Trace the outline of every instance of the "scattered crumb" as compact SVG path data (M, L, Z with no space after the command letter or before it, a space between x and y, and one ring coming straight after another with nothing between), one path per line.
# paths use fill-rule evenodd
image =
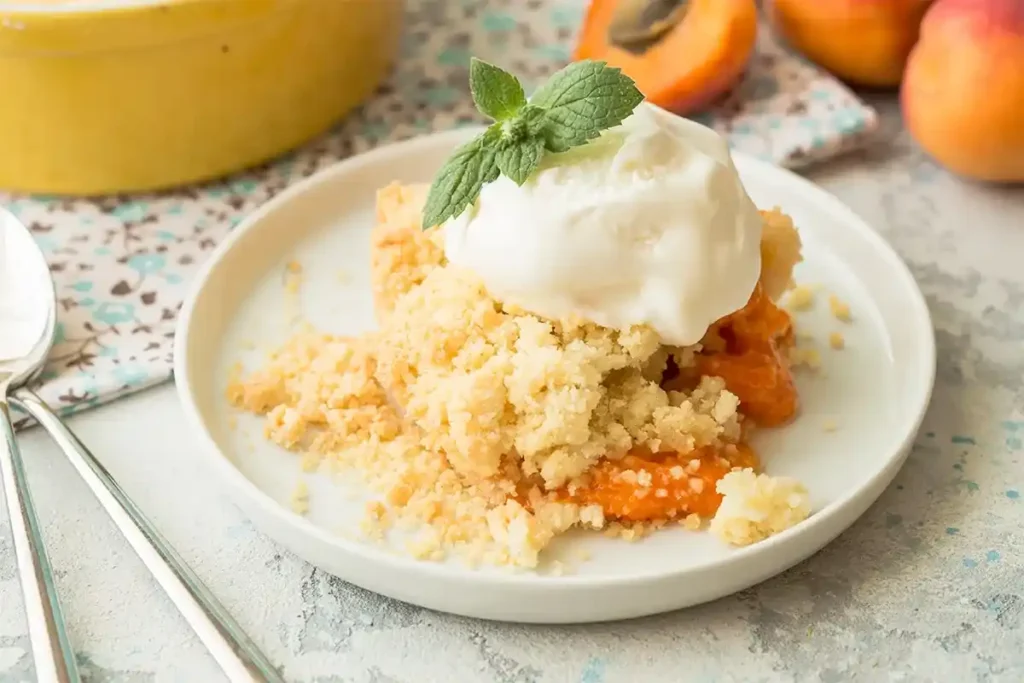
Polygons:
M759 541L793 526L807 518L810 513L809 497L805 488L796 479L757 474L750 468L731 472L717 482L716 490L724 496L722 502L710 525L711 532L724 541L732 545L747 545Z
M679 519L679 524L688 530L693 531L699 530L702 524L702 520L700 516L696 514L690 514L680 520Z
M285 272L285 288L287 293L293 295L298 293L302 283L302 274L303 270L301 264L296 261L291 261L286 265Z
M383 519L387 510L381 502L377 501L372 501L366 504L366 512L368 517L377 520Z
M838 350L842 350L845 346L845 339L842 333L838 332L832 332L829 337L829 344L833 349Z
M829 305L832 315L837 319L844 322L852 322L852 317L849 305L838 298L835 294L829 296Z
M231 431L236 431L238 424L238 420L236 415L229 415L227 422L228 429Z
M823 428L825 432L835 432L838 428L838 424L835 420L831 419L827 419L823 424Z
M291 495L290 505L293 512L300 515L304 515L308 513L309 507L309 492L307 484L303 480L299 480L296 485Z
M248 351L255 350L257 347L253 341L249 340L242 340L240 343L240 348L244 351Z
M804 285L798 285L790 290L787 295L785 304L788 309L795 311L804 311L809 309L813 306L815 297L815 292L814 288Z
M339 283L345 285L351 284L353 281L351 274L347 271L343 269L339 269L336 274L336 278Z

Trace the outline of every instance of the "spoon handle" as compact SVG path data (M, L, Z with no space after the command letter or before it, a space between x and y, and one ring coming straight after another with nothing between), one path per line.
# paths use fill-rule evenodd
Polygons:
M215 597L135 504L102 465L49 407L34 392L21 388L11 397L12 403L26 411L45 429L61 448L129 543L216 660L231 682L284 683L284 679Z
M47 557L40 526L29 492L27 479L12 425L6 396L0 395L0 475L13 534L14 546L24 601L37 680L61 683L76 683L80 680L73 649L67 634L50 563Z

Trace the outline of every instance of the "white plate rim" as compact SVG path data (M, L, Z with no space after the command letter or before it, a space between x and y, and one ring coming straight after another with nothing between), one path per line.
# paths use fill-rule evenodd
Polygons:
M177 394L187 422L202 443L202 451L226 485L279 523L291 527L295 533L313 536L319 542L335 546L341 552L356 554L362 559L386 564L389 569L420 572L440 580L472 581L479 587L526 587L541 591L575 588L598 588L669 579L699 571L731 568L786 545L796 546L801 538L826 525L848 508L864 503L864 510L873 503L898 472L906 458L928 408L935 381L936 355L934 332L927 303L910 270L886 240L838 198L818 186L788 170L737 151L731 152L737 165L750 167L761 173L781 174L787 182L798 185L808 199L844 216L886 261L887 272L899 277L911 298L913 310L907 313L916 328L927 329L918 361L920 376L927 379L917 386L917 411L912 420L893 432L891 454L883 465L859 487L848 490L801 523L763 541L733 550L727 557L696 562L686 568L668 571L644 570L621 576L539 576L532 572L463 572L456 574L444 565L389 553L370 544L336 535L286 508L250 481L224 454L205 425L190 382L187 340L192 332L192 310L210 277L231 249L260 221L283 205L319 185L357 171L362 166L395 159L433 145L447 145L452 148L480 132L481 128L469 127L430 134L386 145L338 162L287 188L241 220L200 267L178 317L174 347L174 375ZM823 547L860 516L860 512L810 553L793 550L790 554L801 559ZM877 491L866 503L861 498L872 489Z

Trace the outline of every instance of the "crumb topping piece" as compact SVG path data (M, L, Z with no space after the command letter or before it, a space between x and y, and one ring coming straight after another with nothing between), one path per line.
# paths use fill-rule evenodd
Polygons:
M729 472L717 484L717 490L723 497L722 502L710 525L711 532L720 539L732 545L748 545L790 528L808 517L810 513L809 496L804 486L794 479L786 477L774 477L764 474L757 474L750 468Z
M833 294L829 296L829 307L832 314L836 319L845 322L852 322L852 315L849 305Z
M813 306L815 298L815 291L812 287L805 285L799 285L792 288L788 293L785 300L788 309L794 311L804 311L808 310Z

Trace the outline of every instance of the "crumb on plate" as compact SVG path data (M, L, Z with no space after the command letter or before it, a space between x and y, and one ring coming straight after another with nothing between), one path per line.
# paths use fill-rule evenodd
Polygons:
M789 362L793 368L805 367L812 371L816 371L820 369L822 364L820 352L816 348L800 347L795 347L789 350Z
M764 474L756 474L751 468L728 473L717 485L717 491L723 495L722 503L710 524L710 531L720 539L732 545L749 545L789 528L806 519L810 513L809 499L806 489L797 480L786 477L774 477Z
M798 285L789 290L785 300L786 307L790 310L795 311L805 311L809 309L813 306L815 297L815 289L807 285Z
M829 296L829 306L833 317L843 322L852 322L852 317L849 305L834 294Z
M299 480L296 484L291 494L290 502L290 506L293 512L300 515L304 515L308 513L309 507L309 492L308 487L305 481Z
M284 279L286 292L292 296L298 293L302 283L303 273L302 265L298 262L293 260L287 263L285 269L285 277Z

